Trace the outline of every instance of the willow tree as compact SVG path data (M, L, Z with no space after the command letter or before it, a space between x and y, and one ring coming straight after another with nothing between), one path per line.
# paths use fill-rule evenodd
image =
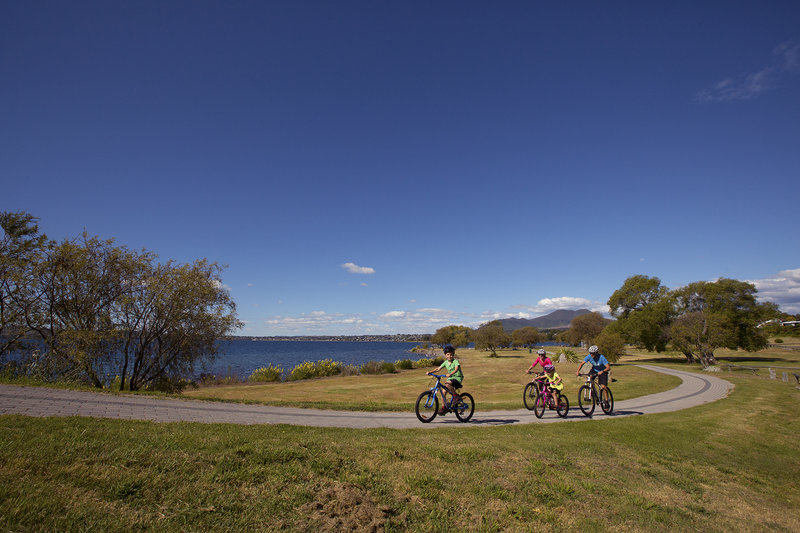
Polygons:
M9 353L23 348L23 342L29 332L26 318L35 299L31 284L32 268L38 261L46 242L46 236L41 235L34 216L24 212L0 212L0 227L2 234L0 241L0 361Z
M237 319L235 303L221 280L222 267L206 260L198 260L193 263L182 265L172 263L149 265L137 274L131 292L123 302L119 316L119 327L123 336L118 371L122 381L121 387L133 390L148 386L165 389L180 388L180 383L189 376L199 362L212 359L217 351L219 341L232 333L243 324Z
M37 333L47 348L46 359L54 378L66 378L86 381L97 387L103 387L103 372L111 366L120 341L115 312L128 288L126 282L140 263L141 254L113 244L113 240L104 240L84 233L79 239L66 239L60 243L50 243L41 260L35 267L33 285L37 296L37 303L28 319L31 330Z
M146 387L171 389L190 378L195 366L215 356L218 341L233 333L241 324L236 317L236 305L221 280L222 266L200 259L190 264L158 263L156 254L144 250L136 251L84 233L81 238L67 239L60 243L49 243L40 260L32 268L31 291L38 296L26 319L28 327L38 335L46 349L42 357L43 378L78 380L100 387L119 376L122 388L134 390Z

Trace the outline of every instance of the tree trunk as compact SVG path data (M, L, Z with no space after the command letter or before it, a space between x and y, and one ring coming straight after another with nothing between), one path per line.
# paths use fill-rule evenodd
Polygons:
M714 365L718 362L717 361L713 354L713 351L704 351L703 354L702 362L704 367Z
M686 362L687 364L696 362L696 358L691 350L686 350L682 352L686 358Z

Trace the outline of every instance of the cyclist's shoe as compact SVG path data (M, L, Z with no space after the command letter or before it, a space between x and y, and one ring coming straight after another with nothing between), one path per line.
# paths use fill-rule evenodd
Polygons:
M437 414L440 415L445 415L448 411L448 409L444 407L441 407L438 412Z

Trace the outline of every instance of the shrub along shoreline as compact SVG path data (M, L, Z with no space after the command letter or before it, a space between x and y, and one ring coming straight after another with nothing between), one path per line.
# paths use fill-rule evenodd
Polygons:
M400 370L407 370L441 365L444 360L441 356L431 358L422 358L415 361L404 359L395 362L379 361L370 361L358 366L345 364L328 358L313 362L307 361L297 365L287 372L279 365L268 365L255 370L245 381L256 383L262 383L286 381L293 381L339 375L346 376L391 374L396 373Z

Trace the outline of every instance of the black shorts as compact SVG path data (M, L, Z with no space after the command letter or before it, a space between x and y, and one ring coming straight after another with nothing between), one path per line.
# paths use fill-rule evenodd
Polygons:
M597 383L604 386L607 386L608 382L608 373L606 372L601 373L603 374L599 374L593 370L590 373L591 376L597 376Z
M462 387L461 382L457 380L453 379L449 379L448 382L451 383L456 390Z

